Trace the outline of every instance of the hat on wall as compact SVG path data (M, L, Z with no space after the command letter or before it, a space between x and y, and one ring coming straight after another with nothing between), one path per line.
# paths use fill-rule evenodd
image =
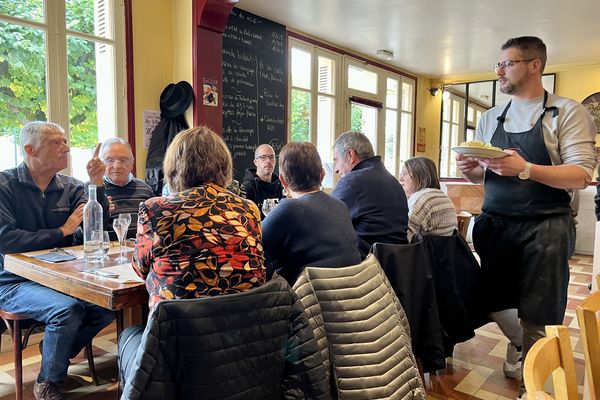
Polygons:
M184 113L190 105L194 96L193 87L186 81L181 81L176 84L171 83L167 85L160 95L160 102L161 116L165 118L174 118Z

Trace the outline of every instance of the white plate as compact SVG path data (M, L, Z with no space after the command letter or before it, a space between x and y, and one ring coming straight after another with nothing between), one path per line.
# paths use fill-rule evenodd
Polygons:
M467 157L482 158L501 158L509 155L502 151L487 148L464 146L457 146L452 148L453 151L457 153Z

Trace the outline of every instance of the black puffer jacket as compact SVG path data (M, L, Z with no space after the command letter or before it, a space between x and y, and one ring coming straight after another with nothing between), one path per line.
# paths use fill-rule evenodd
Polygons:
M150 316L134 361L126 374L122 399L329 399L329 395L323 361L302 305L283 277L277 278L260 287L243 293L189 300L160 301Z

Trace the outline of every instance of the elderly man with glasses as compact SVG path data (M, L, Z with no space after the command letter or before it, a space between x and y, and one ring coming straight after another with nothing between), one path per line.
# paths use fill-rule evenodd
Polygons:
M255 149L254 163L257 168L250 168L246 169L242 187L246 193L246 198L256 203L261 213L261 217L264 219L263 207L262 206L265 199L279 199L283 198L283 187L278 177L274 172L276 162L276 158L274 150L269 144L262 144Z
M522 352L524 357L533 343L544 335L544 325L562 324L565 313L569 278L568 258L572 255L575 243L575 229L570 205L574 190L585 188L590 182L596 163L594 146L596 129L590 115L584 107L576 101L548 93L542 85L542 77L547 57L545 44L538 37L519 37L508 40L501 48L499 62L494 66L500 91L513 97L508 104L494 107L483 115L477 127L476 139L504 149L505 156L494 159L484 159L457 155L457 165L465 178L475 183L484 183L484 200L481 214L477 217L473 231L474 246L481 259L485 300L488 309L492 312L517 308L522 328Z
M112 227L112 221L120 214L124 213L131 214L132 219L126 236L132 238L136 235L139 204L154 196L154 194L150 186L143 181L134 177L132 171L134 164L134 157L130 146L125 140L118 138L112 138L103 142L100 151L100 157L106 166L103 180L105 188L106 196L111 200L112 204L110 211L110 224L105 228L109 233L112 240L116 240L116 235Z

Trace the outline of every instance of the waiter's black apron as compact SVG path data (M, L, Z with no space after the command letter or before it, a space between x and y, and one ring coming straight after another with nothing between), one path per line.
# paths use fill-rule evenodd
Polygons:
M485 171L485 184L483 212L476 220L473 232L474 246L482 261L482 269L488 308L493 311L509 308L518 308L520 317L529 322L539 325L563 323L569 277L568 262L574 238L574 227L571 216L570 197L564 189L558 189L530 180L522 180L517 177L506 177L498 175L491 171ZM556 107L545 107L548 95L545 91L542 113L530 131L513 133L504 130L504 121L511 102L507 105L498 119L498 124L490 143L496 147L516 149L526 161L539 165L552 165L544 140L542 122L546 112L553 110L552 118L558 114Z

